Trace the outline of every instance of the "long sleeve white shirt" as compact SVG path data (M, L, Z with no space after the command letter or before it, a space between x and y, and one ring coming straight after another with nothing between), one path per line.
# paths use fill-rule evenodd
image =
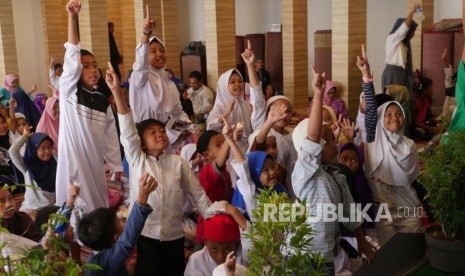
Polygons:
M396 31L388 36L386 40L386 44L385 48L386 52L385 64L394 65L401 67L405 69L406 55L406 50L404 44L401 42L405 39L409 29L404 21Z
M199 114L207 114L212 110L214 101L214 95L210 88L204 85L197 90L194 90L192 87L188 89L187 93L189 98L192 102L194 111L194 113Z
M153 239L157 239L161 241L170 241L178 239L184 236L182 225L183 218L184 190L188 193L203 217L209 217L207 210L211 203L196 177L189 167L189 164L178 155L167 154L163 153L158 160L154 157L147 155L141 148L141 142L134 123L132 112L118 116L120 125L121 135L121 142L124 147L130 170L130 197L131 203L130 210L136 200L139 188L139 179L144 172L148 172L152 176L158 181L158 186L156 190L149 195L148 203L154 210L148 217L143 228L142 235Z
M59 97L60 115L60 132L58 145L59 151L56 182L56 201L59 206L66 201L68 196L68 187L70 180L80 187L80 197L85 203L85 213L101 207L108 207L109 203L105 176L103 167L105 160L112 172L122 171L122 166L119 143L113 113L109 104L106 108L107 102L105 96L99 92L88 91L83 88L78 89L78 83L81 77L82 69L80 50L80 45L65 43L64 71L60 79L60 93ZM97 100L101 104L96 104Z

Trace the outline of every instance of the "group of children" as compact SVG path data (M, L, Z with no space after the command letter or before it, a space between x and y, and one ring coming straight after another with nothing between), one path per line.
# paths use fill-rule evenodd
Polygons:
M265 97L254 67L255 56L250 44L241 55L247 66L251 99L244 98L245 83L238 69L231 69L220 75L213 107L194 113L206 119L207 130L197 136L196 143L185 145L179 156L171 145L180 138L171 121L190 123L192 119L183 110L176 85L165 74L166 50L162 41L152 34L155 24L147 9L129 86L129 98L110 62L104 75L100 72L95 58L89 51L81 49L78 39L77 20L82 4L76 0L70 0L66 6L68 17L68 38L63 66L52 59L51 84L57 97L47 98L37 96L35 104L20 87L17 78L5 77L5 87L0 93L0 99L9 112L0 114L0 138L2 182L9 183L6 175L22 174L26 188L20 213L15 211L12 195L8 190L0 189L0 211L3 215L2 224L14 233L24 233L27 238L38 240L41 234L32 225L37 211L48 206L65 204L71 225L60 230L74 253L79 252L78 242L94 250L87 262L99 265L103 270L85 272L90 275L128 275L126 263L136 249L136 264L133 272L137 275L213 275L220 270L227 275L242 275L248 262L247 249L251 246L243 234L255 222L256 195L266 188L285 194L292 200L305 201L309 206L308 222L315 233L309 250L322 253L330 272L337 274L349 269L347 243L371 262L379 246L371 241L376 236L381 247L397 232L421 232L420 218L415 216L394 216L374 222L358 220L340 223L336 221L314 220L321 204L335 204L347 218L354 202L361 204L371 218L385 206L395 215L399 208L416 208L421 204L413 185L420 172L415 143L404 135L407 124L406 106L386 94L375 95L370 67L364 49L356 61L362 75L362 90L359 113L356 122L351 122L332 82L325 79L325 74L313 70L312 88L315 93L309 111L309 118L299 123L295 129L288 127L294 112L291 101L285 96ZM122 155L128 166L130 214L124 226L109 205L104 168L105 163L118 180L123 180ZM184 250L186 235L183 226L184 215L195 211L199 214L194 238L191 234L195 249L186 266ZM101 93L104 84L112 95ZM202 86L198 86L189 94L196 93ZM389 87L394 95L396 87Z

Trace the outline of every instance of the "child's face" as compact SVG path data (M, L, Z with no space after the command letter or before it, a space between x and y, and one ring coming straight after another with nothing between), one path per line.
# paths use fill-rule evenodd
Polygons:
M323 125L321 131L321 139L324 139L326 142L322 151L321 156L321 163L326 165L327 164L334 164L336 163L338 159L338 148L333 131L332 130L328 125Z
M84 87L91 89L95 86L96 86L100 77L100 74L98 70L98 66L94 56L89 55L85 55L81 57L81 61L83 68L81 76L81 80Z
M271 85L267 85L265 92L267 98L269 98L273 96L274 94L273 86Z
M191 87L195 90L197 90L203 86L202 81L197 79L198 78L189 78L189 83Z
M18 88L19 86L19 79L16 79L12 81L11 86L14 88Z
M230 94L234 97L238 97L242 95L244 91L244 86L242 78L236 73L232 73L229 79L228 84L228 90Z
M217 265L219 265L225 262L228 254L233 251L236 251L238 244L238 242L218 242L208 241L209 240L205 241L205 245L211 258L215 261Z
M18 133L21 135L23 135L24 128L27 127L28 127L28 125L27 121L23 118L18 118L20 119L16 119L17 129Z
M147 128L143 135L143 145L142 149L146 151L149 154L153 152L158 153L162 152L168 145L169 141L166 131L162 126L156 125L152 125L148 127Z
M5 119L1 118L0 119L0 135L3 136L7 134L9 129L8 126L8 125Z
M383 124L386 129L391 132L395 132L403 130L404 125L405 121L402 110L400 108L397 104L390 104L387 108L384 114Z
M45 162L50 160L53 156L53 152L52 143L50 140L46 139L40 143L38 148L37 149L37 156L39 159L40 160Z
M161 69L165 66L167 62L166 53L164 47L160 44L156 42L154 42L150 44L149 49L149 59L150 65L156 69Z
M359 166L358 154L357 153L354 149L347 149L342 151L339 155L338 159L338 163L343 164L349 168L353 174L357 173Z
M263 165L262 171L260 175L260 181L263 186L268 187L272 187L276 185L277 183L278 172L278 168L276 164L270 158L266 158Z
M286 107L286 117L283 119L275 123L274 125L280 128L282 128L286 127L291 120L292 119L293 111L292 105L288 101L283 99L280 99L273 102L272 105L285 105Z
M129 93L127 89L125 88L121 88L121 95L125 103L127 103L129 106Z
M323 108L322 111L322 118L324 123L326 123L331 126L334 123L330 113L327 109Z
M218 155L225 140L222 134L218 134L211 137L209 142L208 145L207 149L204 153L204 155L210 163L213 159L214 161Z
M56 101L53 106L52 111L52 116L57 119L58 119L59 115L59 103L60 102Z
M266 153L270 155L273 159L275 161L277 160L278 154L278 149L277 144L276 137L272 136L270 136L266 138Z
M0 217L6 219L10 218L14 215L15 211L15 206L16 204L14 199L10 191L0 188Z

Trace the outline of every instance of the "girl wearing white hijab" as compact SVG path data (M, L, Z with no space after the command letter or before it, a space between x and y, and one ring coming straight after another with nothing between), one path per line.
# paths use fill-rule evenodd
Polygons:
M235 69L231 69L222 74L218 80L217 89L217 95L214 106L207 120L207 129L212 129L221 133L223 128L223 117L229 125L235 125L244 129L243 138L238 141L238 144L244 152L247 148L247 137L252 134L253 130L259 129L265 120L265 100L262 91L261 86L256 74L253 63L255 57L249 42L248 47L241 55L247 65L248 71L250 78L250 104L244 99L244 85L242 76L239 71Z
M375 221L379 242L383 246L396 232L421 232L421 223L418 212L420 204L412 184L420 174L419 163L415 143L404 135L405 123L405 114L400 104L395 101L386 102L377 109L372 78L364 51L363 56L357 58L357 64L363 75L362 85L367 107L365 115L367 141L366 150L365 172L369 181L375 204L376 213L381 213L388 217Z

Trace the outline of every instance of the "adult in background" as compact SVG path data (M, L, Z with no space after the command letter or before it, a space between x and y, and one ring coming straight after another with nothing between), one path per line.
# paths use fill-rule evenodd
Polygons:
M119 64L122 64L123 60L123 56L119 53L117 45L113 34L114 32L114 23L112 22L108 22L108 32L109 38L110 56L110 60L115 72L120 80L121 80L121 73L119 69Z
M200 123L205 122L205 118L213 108L214 100L214 95L210 88L204 85L202 76L201 72L197 71L192 71L189 75L189 81L190 87L187 91L188 97L192 101L194 112L195 119Z

